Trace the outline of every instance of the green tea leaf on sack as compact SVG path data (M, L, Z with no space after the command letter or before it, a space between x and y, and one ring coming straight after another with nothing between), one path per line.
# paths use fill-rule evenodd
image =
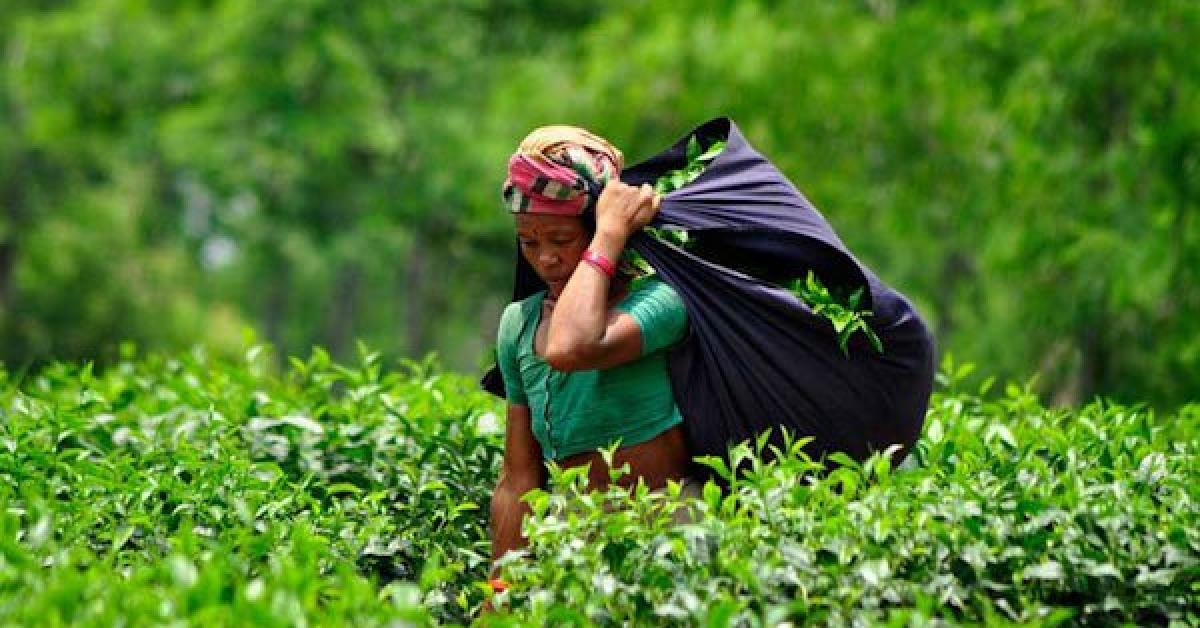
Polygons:
M689 138L685 151L685 163L684 167L666 172L658 178L654 185L655 190L661 194L666 194L681 188L698 178L703 172L708 162L715 158L725 147L726 141L716 141L705 150L702 149L699 139L694 135Z
M720 140L715 142L701 155L697 157L697 161L707 162L711 161L717 157L724 149L727 143L725 140Z
M701 153L701 148L698 139L695 135L690 136L686 146L685 153L686 160L689 162L695 162Z
M861 286L844 299L837 299L832 293L817 277L811 269L803 279L798 278L786 283L785 287L808 306L813 313L829 320L837 338L838 346L844 355L849 355L848 345L851 338L856 332L861 332L876 351L882 353L884 344L865 320L873 314L868 310L858 308L865 288Z

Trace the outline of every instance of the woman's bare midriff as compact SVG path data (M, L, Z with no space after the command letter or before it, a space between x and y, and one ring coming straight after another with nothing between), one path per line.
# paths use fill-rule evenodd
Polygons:
M657 489L665 487L668 480L680 481L687 476L690 458L682 425L676 425L647 441L618 449L615 453L613 463L617 469L629 463L629 473L618 479L617 484L627 488L635 486L639 478L643 479L648 488ZM590 462L589 477L589 487L596 490L604 490L609 484L608 468L599 452L586 452L566 457L557 462L564 468L577 467Z
M676 425L647 441L618 449L615 453L613 463L618 469L628 462L630 471L616 482L627 489L636 486L638 479L642 478L650 489L664 488L668 480L680 481L687 476L690 458L682 425ZM591 463L589 471L589 487L595 490L604 490L609 484L608 467L599 453L594 451L574 455L558 460L559 465L565 469ZM548 299L543 301L544 307L539 325L535 331L534 352L540 356L544 355L546 336L550 320L553 316L553 302ZM611 308L628 293L627 281L615 285L606 307Z

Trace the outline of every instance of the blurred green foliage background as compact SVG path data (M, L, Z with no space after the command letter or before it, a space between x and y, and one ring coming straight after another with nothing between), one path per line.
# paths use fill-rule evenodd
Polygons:
M1038 374L1038 388L1051 402L1070 403L1096 395L1168 405L1199 397L1200 384L1200 87L1200 4L1191 0L1058 2L738 1L570 3L508 0L176 0L6 1L0 6L0 359L15 369L52 359L112 359L122 339L165 350L203 343L220 352L239 351L250 328L286 356L326 345L336 357L352 356L356 338L395 356L437 350L452 367L472 371L486 360L500 311L510 295L514 237L497 195L508 155L531 127L551 123L581 124L609 138L636 163L712 116L726 114L813 200L856 253L883 278L913 298L935 328L940 348L1003 378Z

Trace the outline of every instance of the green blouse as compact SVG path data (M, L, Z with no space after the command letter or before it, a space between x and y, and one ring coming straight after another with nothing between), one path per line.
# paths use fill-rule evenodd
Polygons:
M615 307L627 313L637 322L642 334L641 358L609 369L577 371L566 373L555 370L533 351L534 336L540 320L545 291L509 305L503 313L499 327L497 353L509 403L529 406L532 419L532 430L546 459L554 460L607 446L617 439L625 446L647 441L683 420L675 402L667 370L666 349L683 338L687 328L687 315L682 301L676 291L658 278L651 276L634 280L626 297Z

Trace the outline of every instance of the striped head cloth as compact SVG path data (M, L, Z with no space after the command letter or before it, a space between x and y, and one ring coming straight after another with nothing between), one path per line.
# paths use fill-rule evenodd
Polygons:
M608 181L618 178L623 167L623 154L604 139L578 127L562 125L551 125L535 129L521 143L509 161L508 174L502 189L502 197L510 212L577 216L593 205L601 190Z

